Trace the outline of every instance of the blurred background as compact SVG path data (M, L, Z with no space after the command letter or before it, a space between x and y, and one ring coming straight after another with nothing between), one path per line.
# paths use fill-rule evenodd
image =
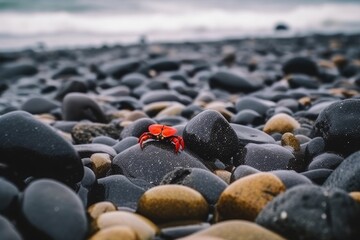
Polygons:
M48 48L77 47L96 46L106 44L128 44L138 42L140 38L146 38L149 42L160 41L175 41L220 40L226 38L260 37L277 36L290 36L317 33L355 33L360 32L360 0L261 0L255 1L249 0L88 0L0 0L0 50L18 49L29 47L44 46Z

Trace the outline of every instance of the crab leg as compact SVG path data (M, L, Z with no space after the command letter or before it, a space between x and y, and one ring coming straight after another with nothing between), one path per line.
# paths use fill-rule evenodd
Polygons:
M147 132L143 133L139 138L138 142L140 145L141 149L143 149L143 142L153 137L152 136L152 135Z
M179 150L179 149L183 150L184 148L184 143L183 138L178 136L175 136L171 138L171 142L174 143L175 147L175 152L176 154Z

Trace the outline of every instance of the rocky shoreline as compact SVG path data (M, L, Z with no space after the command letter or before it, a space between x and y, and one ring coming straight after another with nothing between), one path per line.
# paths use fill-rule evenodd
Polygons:
M214 239L360 239L360 199L360 35L343 35L339 34L284 38L226 40L214 42L198 42L121 45L96 48L52 50L39 49L0 53L0 239L135 239L182 239L187 240ZM156 133L148 127L155 123L175 128L167 133ZM155 139L144 139L143 147L138 143L140 135L149 131ZM180 138L184 140L185 148L175 147Z

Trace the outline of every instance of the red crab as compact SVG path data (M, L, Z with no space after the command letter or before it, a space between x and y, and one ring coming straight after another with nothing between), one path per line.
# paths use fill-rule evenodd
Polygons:
M175 135L177 131L175 128L169 126L158 124L153 124L148 127L149 132L144 132L139 138L140 147L143 148L143 142L149 139L154 139L160 141L167 141L174 144L175 146L175 152L176 154L179 150L179 149L183 150L185 146L184 147L184 142L183 138L179 136L175 136Z

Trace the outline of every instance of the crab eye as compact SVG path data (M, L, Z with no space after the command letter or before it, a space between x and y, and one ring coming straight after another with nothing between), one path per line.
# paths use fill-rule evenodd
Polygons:
M154 135L158 135L161 134L162 130L164 125L158 124L153 124L149 126L148 129L150 133Z
M169 137L175 135L177 131L175 128L167 126L164 126L162 131L162 135L165 137Z

